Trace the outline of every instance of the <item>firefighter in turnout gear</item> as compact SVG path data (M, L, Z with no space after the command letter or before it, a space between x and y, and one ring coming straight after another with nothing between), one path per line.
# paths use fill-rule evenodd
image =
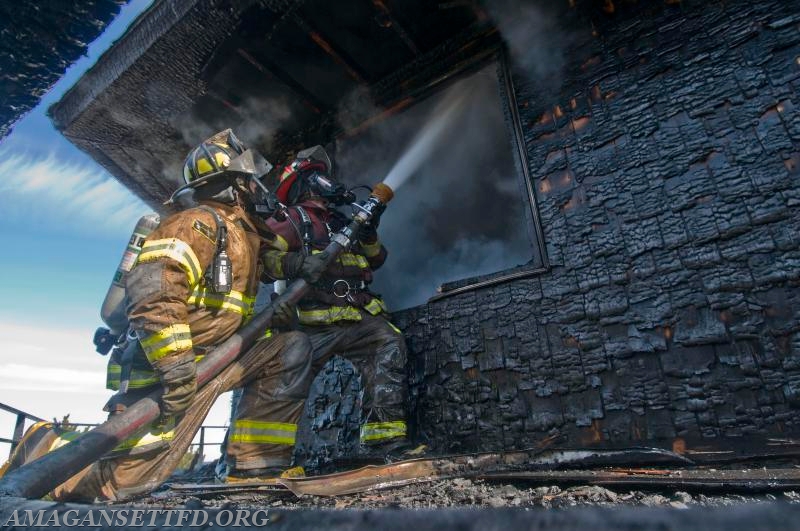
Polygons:
M162 418L146 432L123 442L114 451L56 488L50 495L60 501L122 500L151 490L166 480L186 453L193 438L217 397L228 390L245 386L243 406L235 422L251 427L251 437L232 435L227 457L234 467L267 469L271 472L289 467L297 420L307 391L312 349L306 337L298 332L266 335L204 387L196 389L196 363L208 351L231 335L251 317L259 279L258 254L263 241L263 224L250 214L261 198L252 153L244 147L229 129L211 137L189 153L184 170L185 185L176 192L193 194L192 206L167 217L146 239L136 263L126 280L128 318L130 322L127 344L115 349L108 367L108 388L119 389L120 375L124 373L128 391L114 395L105 408L112 415L139 400L157 386L164 387L161 402ZM37 449L40 454L64 443L65 435L53 435ZM274 445L273 451L265 453L260 441L268 441Z
M311 289L295 308L282 308L283 313L296 312L299 330L307 334L313 346L313 374L317 373L331 356L338 354L350 360L359 370L364 384L363 417L366 421L361 427L361 442L367 456L377 457L406 446L406 403L407 399L406 346L402 334L387 318L385 302L369 289L374 273L386 260L387 252L377 237L377 220L363 229L350 251L342 254L327 270L323 271L320 258L332 235L348 222L347 218L331 206L353 202L355 198L342 185L331 178L331 161L320 145L298 153L297 159L284 170L275 193L281 202L289 206L283 220L275 216L266 222L274 235L264 256L265 273L273 279L305 278L311 285Z

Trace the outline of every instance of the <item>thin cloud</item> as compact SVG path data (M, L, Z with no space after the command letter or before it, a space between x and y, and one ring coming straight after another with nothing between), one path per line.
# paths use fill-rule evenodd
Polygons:
M13 152L7 144L0 147L0 206L6 213L24 220L38 219L42 223L52 222L51 213L58 212L58 225L88 232L104 231L113 235L122 230L130 230L140 216L151 209L114 179L103 169L88 163L78 163L61 158L52 153L47 155Z

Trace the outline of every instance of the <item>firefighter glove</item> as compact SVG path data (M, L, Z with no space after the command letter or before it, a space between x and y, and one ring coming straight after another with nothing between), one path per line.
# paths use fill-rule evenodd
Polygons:
M377 233L377 228L378 224L376 219L376 221L371 221L361 226L358 233L357 237L358 241L367 244L371 244L376 242L378 238Z
M326 268L325 261L328 257L328 253L324 251L322 252L306 256L302 253L296 252L291 252L286 255L284 268L288 278L302 278L311 284L318 280Z
M196 370L193 351L188 351L183 353L167 356L156 361L153 366L163 386L164 390L161 400L161 406L162 418L181 414L189 407L193 400L197 389Z
M273 303L273 326L289 330L296 328L298 321L298 317L295 304L288 301L280 301L276 299Z
M313 283L317 282L327 267L326 261L328 257L328 253L325 251L307 256L305 256L298 275L303 278L309 283Z

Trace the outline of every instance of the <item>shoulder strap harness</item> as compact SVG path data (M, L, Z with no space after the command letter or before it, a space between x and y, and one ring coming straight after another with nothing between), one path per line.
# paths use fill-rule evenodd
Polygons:
M211 214L215 221L216 227L216 248L214 257L212 263L206 270L204 274L206 285L210 286L215 293L225 294L230 293L232 286L232 264L227 254L227 227L220 215L213 209L205 205L199 205L198 208Z
M300 206L294 206L301 218L301 223L302 233L301 235L303 243L303 251L306 256L311 253L313 237L313 227L311 218L305 209Z

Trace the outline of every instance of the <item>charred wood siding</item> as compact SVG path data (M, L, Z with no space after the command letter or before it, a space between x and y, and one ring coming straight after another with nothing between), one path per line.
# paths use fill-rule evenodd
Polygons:
M72 2L6 2L0 5L0 49L4 50L0 58L0 91L3 95L3 107L0 113L0 139L6 136L19 118L38 104L39 100L61 76L70 65L85 53L88 44L95 40L118 12L125 0L85 0Z
M594 19L598 36L576 45L558 106L537 101L537 86L523 71L513 75L532 174L538 197L551 271L540 276L456 296L395 315L409 339L417 431L439 451L493 450L526 447L553 429L567 435L571 444L629 444L647 440L764 436L800 432L800 99L797 91L800 80L800 1L738 1L665 4L641 1L637 10Z

